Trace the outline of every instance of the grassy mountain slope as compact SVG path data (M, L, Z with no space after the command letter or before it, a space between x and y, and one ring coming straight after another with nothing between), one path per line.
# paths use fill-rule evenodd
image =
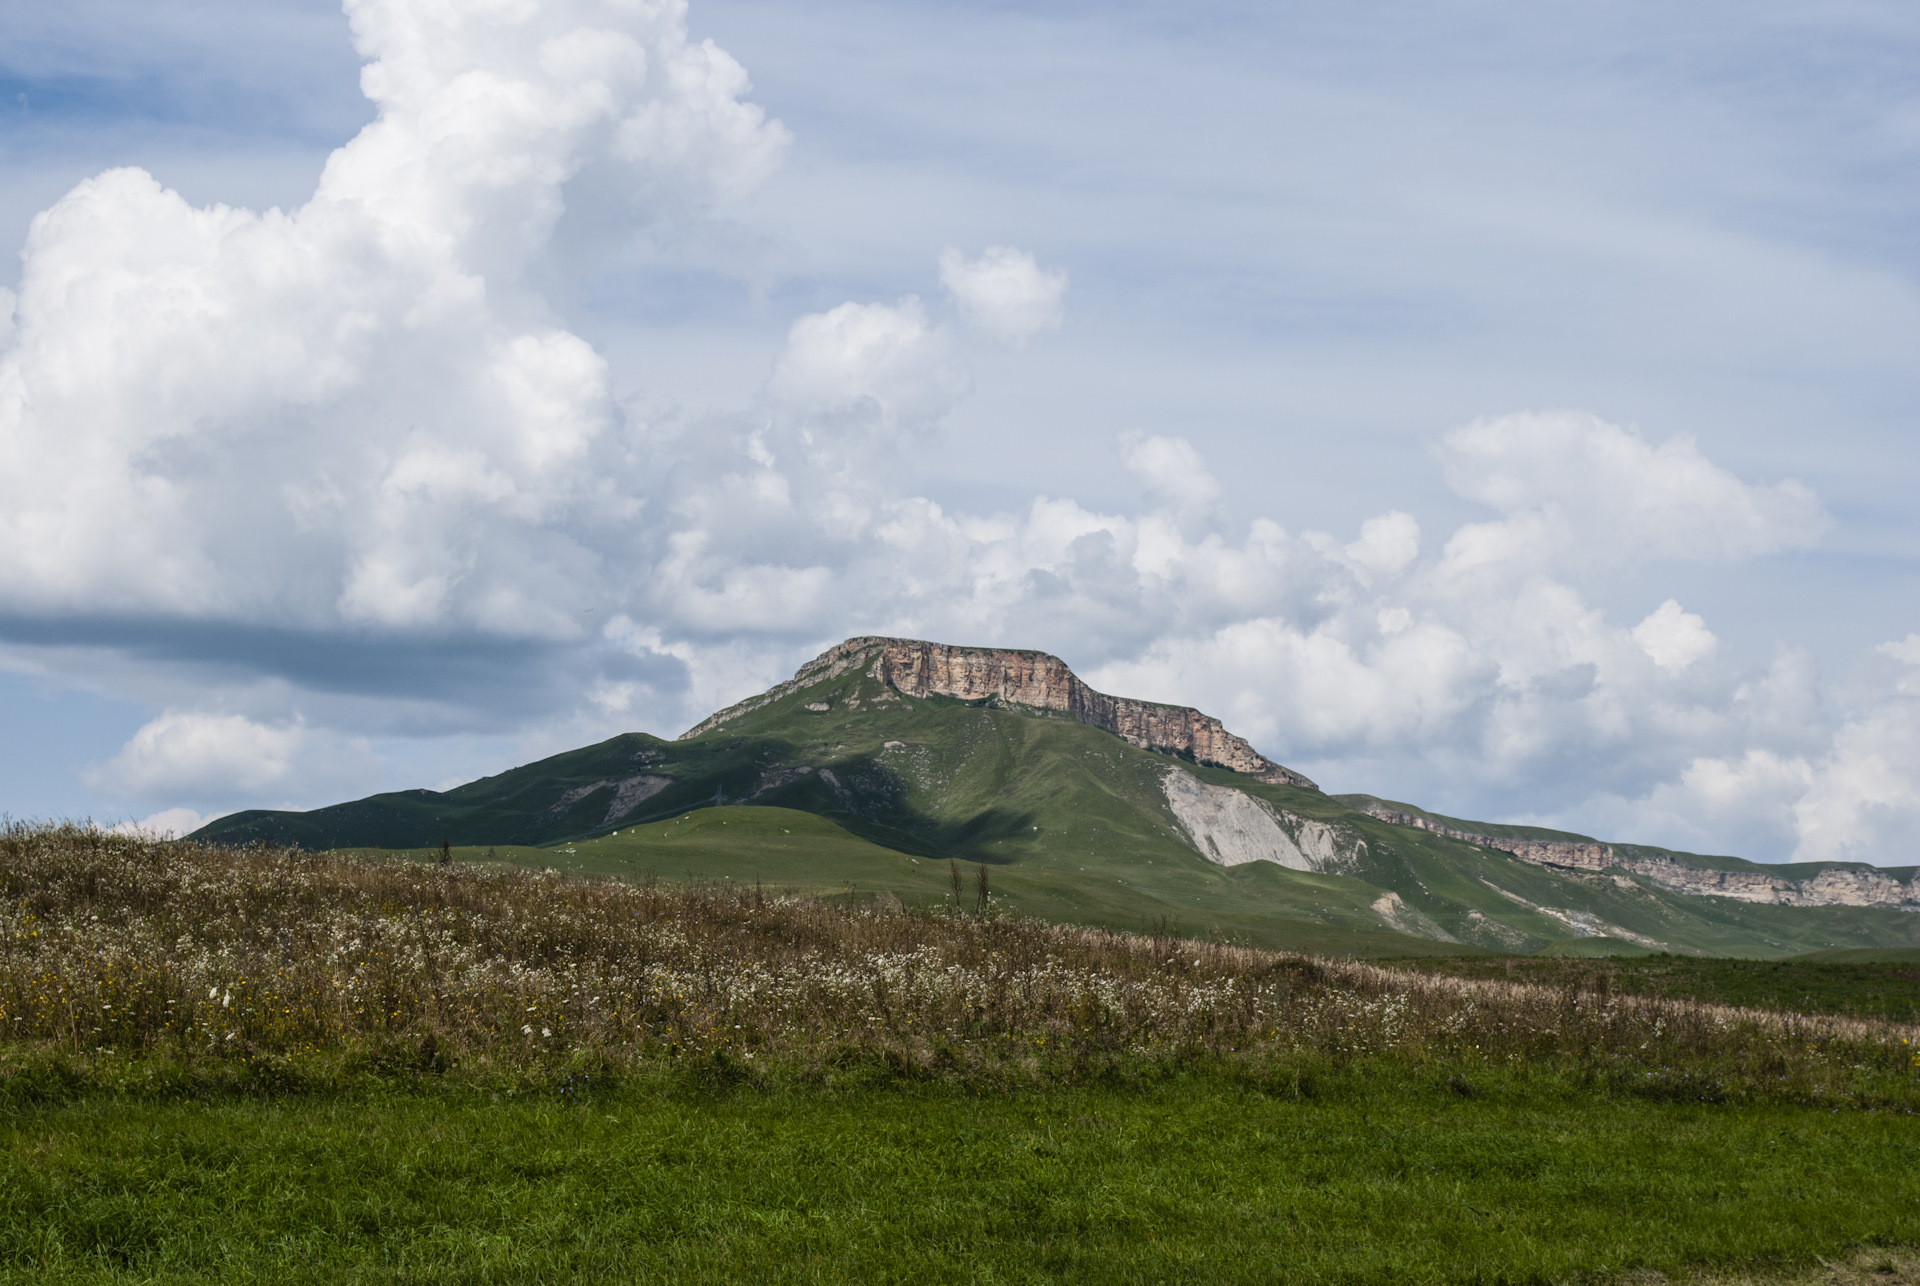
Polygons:
M1390 957L1422 956L1461 949L1388 929L1364 909L1380 893L1343 877L1308 875L1298 886L1278 877L1298 875L1266 864L1202 870L1160 862L1131 866L1087 857L1062 868L1046 862L998 863L988 867L992 906L1055 923L1207 936L1291 951ZM950 860L889 849L856 836L823 816L786 808L743 805L700 809L673 818L537 851L538 862L570 873L762 885L768 890L891 899L913 906L952 905ZM977 906L977 868L960 865L962 908ZM483 849L456 850L457 859L484 858Z
M306 813L243 812L210 824L199 836L227 843L259 839L316 849L540 846L554 865L629 874L652 869L665 878L750 879L816 889L859 888L915 901L947 896L945 859L988 865L999 903L1048 919L1135 929L1164 920L1186 932L1215 932L1265 944L1405 955L1414 939L1422 950L1535 952L1563 942L1611 938L1631 949L1750 955L1920 945L1920 917L1889 909L1773 907L1673 893L1632 877L1551 870L1449 837L1376 820L1340 799L1150 752L1065 716L943 697L911 698L856 670L792 690L699 736L675 742L633 733L446 791L396 792ZM1293 818L1330 827L1342 854L1324 870L1293 870L1265 861L1227 867L1200 855L1168 801L1170 772L1252 795ZM1562 839L1558 832L1486 827Z

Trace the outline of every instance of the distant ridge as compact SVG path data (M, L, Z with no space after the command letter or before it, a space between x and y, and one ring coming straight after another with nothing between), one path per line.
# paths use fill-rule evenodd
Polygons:
M797 891L869 894L923 906L950 900L950 859L992 867L993 895L1019 914L1119 929L1161 923L1296 950L1398 954L1620 950L1772 956L1815 950L1910 949L1920 945L1916 871L1837 862L1772 867L1599 840L1565 832L1450 817L1369 795L1327 795L1194 708L1112 697L1086 686L1059 658L1040 652L862 635L829 649L777 688L721 711L673 741L634 731L449 789L388 792L305 812L255 810L214 820L194 837L221 843L295 845L309 849L455 851L590 873L767 882Z
M1610 844L1589 838L1548 832L1532 835L1523 827L1492 827L1445 818L1411 806L1362 795L1345 795L1340 801L1383 822L1416 828L1508 853L1535 865L1594 872L1620 868L1675 892L1724 897L1752 903L1808 907L1842 905L1920 910L1920 868L1882 868L1863 863L1822 862L1799 868L1768 867L1734 858L1719 859L1718 865L1706 865L1707 859L1642 846ZM1805 870L1804 878L1791 878L1788 870Z
M862 635L842 642L801 667L793 679L716 713L682 735L680 741L698 737L799 689L866 666L868 676L910 697L947 696L971 701L997 700L1012 706L1063 713L1078 721L1108 731L1141 748L1189 756L1199 763L1225 768L1263 782L1319 790L1308 778L1260 755L1247 741L1227 731L1219 720L1197 710L1110 696L1090 688L1059 658L1040 651L956 646L912 639Z

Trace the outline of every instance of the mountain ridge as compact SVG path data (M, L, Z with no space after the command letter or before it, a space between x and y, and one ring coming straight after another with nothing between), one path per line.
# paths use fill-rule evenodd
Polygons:
M760 880L805 892L882 896L912 903L949 901L948 858L991 868L994 903L1040 918L1132 929L1163 923L1283 948L1398 954L1622 949L1761 956L1920 945L1920 915L1890 904L1760 902L1678 888L1613 858L1686 858L1562 833L1449 819L1370 796L1334 797L1264 756L1201 711L1098 694L1049 653L860 636L826 650L785 682L712 715L673 741L632 732L451 789L386 793L303 813L255 811L218 819L194 835L210 842L295 844L309 849L424 850L450 844L589 873ZM1512 849L1512 839L1596 845L1586 866L1554 850ZM1752 864L1703 857L1701 869L1748 870ZM1433 826L1408 825L1379 811L1436 819Z

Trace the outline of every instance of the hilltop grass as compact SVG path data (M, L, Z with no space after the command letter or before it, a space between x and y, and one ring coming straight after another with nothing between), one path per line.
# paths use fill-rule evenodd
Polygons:
M967 905L898 910L752 887L639 885L518 870L156 843L87 829L12 827L0 844L0 1280L524 1282L595 1278L710 1281L1437 1282L1590 1280L1703 1265L1765 1273L1857 1246L1920 1242L1920 1061L1913 1031L1874 1018L1797 1016L1559 985L1443 975L1198 942L1035 923Z

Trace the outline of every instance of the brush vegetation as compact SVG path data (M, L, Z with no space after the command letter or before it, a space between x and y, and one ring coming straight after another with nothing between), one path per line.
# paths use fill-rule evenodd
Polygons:
M576 1278L808 1281L1550 1281L1717 1263L1768 1273L1852 1246L1920 1240L1920 1066L1911 1029L1870 1015L1803 1014L1633 993L1602 976L1478 977L1031 921L993 910L993 871L942 865L945 904L900 908L753 886L634 883L492 866L156 843L84 828L11 826L0 847L0 1279L534 1281Z
M1362 1058L1526 1068L1642 1097L1920 1107L1911 1030L1865 1018L1747 1009L1614 990L1405 970L1186 939L1052 925L992 912L988 868L944 864L950 904L934 910L779 894L759 885L694 886L579 879L512 867L354 860L326 854L157 843L88 829L11 827L0 840L0 888L11 907L0 957L0 1011L13 1061L58 1057L71 1066L276 1084L411 1061L423 1070L538 1079L581 1068L606 1077L664 1061L717 1077L831 1079L840 1068L880 1068L911 1079L1085 1080L1207 1062L1286 1082ZM27 1093L18 1070L8 1092Z

